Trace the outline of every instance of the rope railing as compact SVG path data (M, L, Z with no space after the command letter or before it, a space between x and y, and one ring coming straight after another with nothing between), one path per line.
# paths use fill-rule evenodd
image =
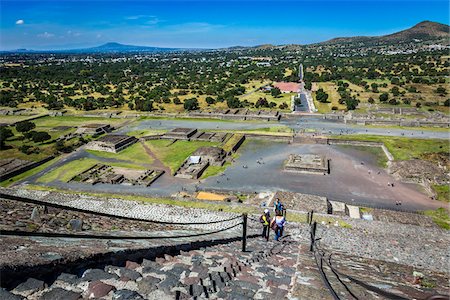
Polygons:
M183 238L203 236L222 232L236 227L243 224L241 222L234 225L218 230L205 232L194 234L183 235L167 236L118 236L104 235L82 234L59 233L47 232L32 232L24 231L4 230L0 230L0 235L11 236L30 236L37 237L60 238L67 238L86 239L90 239L127 240L125 239L134 240L141 240L164 239L170 239Z
M232 221L242 217L241 215L227 219L203 222L170 222L166 221L152 220L130 217L99 212L68 206L44 201L17 196L1 193L0 194L0 198L27 203L51 207L61 209L79 212L84 213L92 214L100 216L115 218L124 220L145 222L157 224L170 225L203 225L214 224Z
M405 300L410 299L381 289L375 286L366 283L351 276L341 272L336 269L332 264L331 258L334 253L330 253L327 260L325 256L326 251L322 249L318 246L320 239L316 239L316 234L317 222L313 221L313 210L308 215L308 222L310 226L310 235L311 241L310 250L313 254L315 258L316 264L318 268L325 285L329 290L331 294L335 300L340 300L339 296L331 285L324 271L323 266L323 261L329 267L331 271L337 279L346 290L354 299L359 299L349 288L340 277L345 277L345 278L369 291L376 293L381 296L388 299L397 300ZM439 298L442 295L437 295L439 297L435 299L450 299L448 298ZM319 256L319 260L318 262L317 256Z

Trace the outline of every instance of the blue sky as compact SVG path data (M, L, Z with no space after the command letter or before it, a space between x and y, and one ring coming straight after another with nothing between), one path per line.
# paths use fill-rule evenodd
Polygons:
M449 24L449 2L438 0L418 1L390 1L386 0L372 1L367 0L351 1L288 1L284 0L272 1L187 1L143 1L71 1L65 0L45 1L1 0L0 5L0 49L4 50L21 48L36 49L62 49L95 46L112 41L128 44L167 47L184 47L215 48L240 45L307 43L317 42L340 36L369 35L380 35L406 29L423 20L429 20Z

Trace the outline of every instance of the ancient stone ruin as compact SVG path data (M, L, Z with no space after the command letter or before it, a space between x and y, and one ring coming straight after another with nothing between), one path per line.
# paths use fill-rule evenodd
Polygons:
M98 135L111 132L114 128L112 127L108 124L87 124L79 126L76 132L78 134L85 134Z
M329 160L323 156L314 154L300 154L302 155L294 154L290 154L288 158L284 164L284 170L287 171L306 173L317 174L330 174Z
M122 135L107 135L102 137L95 141L89 143L86 148L91 150L111 152L116 153L130 146L139 140L132 136Z
M222 166L225 162L227 154L222 148L216 147L201 147L194 152L191 156L187 158L180 168L176 171L174 175L175 177L191 179L198 179L203 173L210 165L217 166Z
M211 142L223 142L227 135L227 133L213 132L208 132L198 131L197 129L189 128L176 128L164 134L159 138L164 139L187 140L213 141Z
M75 182L89 183L93 185L98 183L111 184L136 185L150 186L155 181L165 173L161 170L138 170L108 166L103 164L96 164L87 170L73 177L70 181Z

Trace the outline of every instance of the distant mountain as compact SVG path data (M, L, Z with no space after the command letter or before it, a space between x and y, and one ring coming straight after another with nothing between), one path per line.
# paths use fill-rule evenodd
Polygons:
M147 53L166 52L186 50L196 50L194 49L170 48L166 48L143 46L127 45L114 42L110 42L96 47L76 49L56 50L40 50L20 49L9 51L2 51L2 53L73 53L77 54L82 53L135 53Z
M327 44L354 43L361 42L364 43L400 43L417 41L418 40L423 41L427 41L440 39L445 38L450 38L450 28L448 25L435 22L427 21L423 21L408 29L402 31L387 35L381 36L365 36L347 37L343 37L335 38L321 43Z
M135 52L163 52L180 50L180 48L168 48L152 47L146 46L126 45L114 42L110 42L99 46L90 48L83 49L69 50L65 50L68 51L73 52L96 53L114 53Z

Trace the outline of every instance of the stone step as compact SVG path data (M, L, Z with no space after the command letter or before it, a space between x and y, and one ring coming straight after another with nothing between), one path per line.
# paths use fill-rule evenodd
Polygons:
M216 299L265 299L270 296L283 297L288 294L296 267L297 243L292 240L285 240L281 242L266 241L261 238L248 239L248 252L241 252L241 241L234 242L188 251L182 251L176 256L165 255L154 260L144 260L140 262L129 261L123 266L108 265L101 269L87 269L80 276L62 273L49 287L41 281L30 279L25 285L19 286L11 291L11 296L19 295L32 299L58 299L62 294L67 299L89 298L130 299L190 299L194 297Z

